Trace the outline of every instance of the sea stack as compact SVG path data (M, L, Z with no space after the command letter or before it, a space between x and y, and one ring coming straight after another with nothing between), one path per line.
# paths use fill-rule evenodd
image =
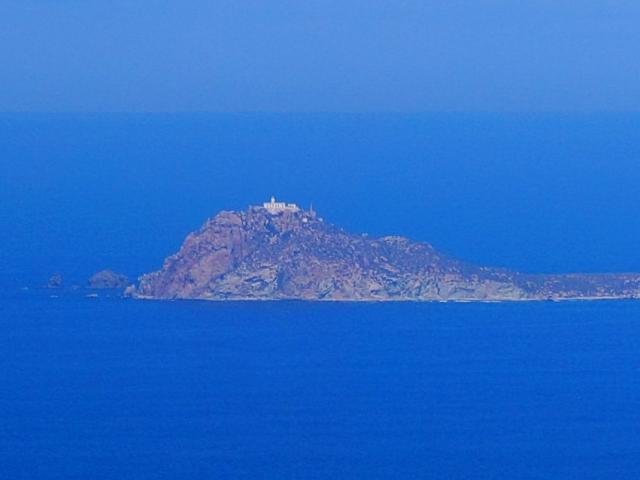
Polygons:
M53 289L58 288L62 288L64 284L63 278L61 274L56 272L56 273L52 274L47 283L47 288L51 288Z
M96 289L125 289L129 284L128 278L125 275L114 272L110 270L103 270L94 274L88 281L89 288Z

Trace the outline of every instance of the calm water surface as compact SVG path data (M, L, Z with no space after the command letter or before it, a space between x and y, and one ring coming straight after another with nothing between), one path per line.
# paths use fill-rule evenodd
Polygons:
M19 293L0 298L0 466L2 479L311 478L532 478L637 478L640 474L640 302L493 304L364 304L144 302L108 298L88 299L76 294L50 298L48 293Z

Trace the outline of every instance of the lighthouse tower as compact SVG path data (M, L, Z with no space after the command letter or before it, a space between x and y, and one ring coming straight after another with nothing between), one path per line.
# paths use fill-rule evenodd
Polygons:
M262 206L268 211L273 214L285 211L298 212L300 209L296 204L292 203L278 202L273 195L269 202L264 202Z

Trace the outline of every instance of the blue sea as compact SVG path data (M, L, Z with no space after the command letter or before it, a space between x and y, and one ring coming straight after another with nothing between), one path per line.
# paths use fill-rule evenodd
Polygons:
M51 299L48 292L26 292L1 301L0 344L1 411L0 448L2 479L256 479L398 478L483 479L636 479L640 474L638 431L640 420L640 302L476 304L401 304L148 302L107 298L90 299L70 294Z
M312 206L327 220L351 231L375 235L398 234L429 242L446 253L472 262L532 272L640 271L640 194L640 115L491 115L469 114L397 115L0 115L0 479L374 479L378 478L489 479L637 479L640 473L640 301L490 304L261 302L257 303L156 302L125 300L108 291L90 299L83 288L90 274L107 267L134 278L161 266L164 257L175 252L186 235L222 209L241 209L271 197ZM41 288L53 272L61 272L66 286L61 291Z

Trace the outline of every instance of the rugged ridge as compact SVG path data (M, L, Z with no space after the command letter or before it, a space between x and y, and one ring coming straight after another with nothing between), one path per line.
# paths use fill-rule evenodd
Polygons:
M306 300L342 300L365 301L387 300L460 301L490 301L513 300L640 298L640 274L592 274L534 275L472 265L441 254L427 243L415 242L396 236L373 238L348 233L318 218L315 212L300 210L270 211L262 207L251 207L246 211L223 211L205 223L199 230L188 235L179 251L165 260L161 270L141 276L138 285L127 288L127 296L146 299L263 300L297 299Z

